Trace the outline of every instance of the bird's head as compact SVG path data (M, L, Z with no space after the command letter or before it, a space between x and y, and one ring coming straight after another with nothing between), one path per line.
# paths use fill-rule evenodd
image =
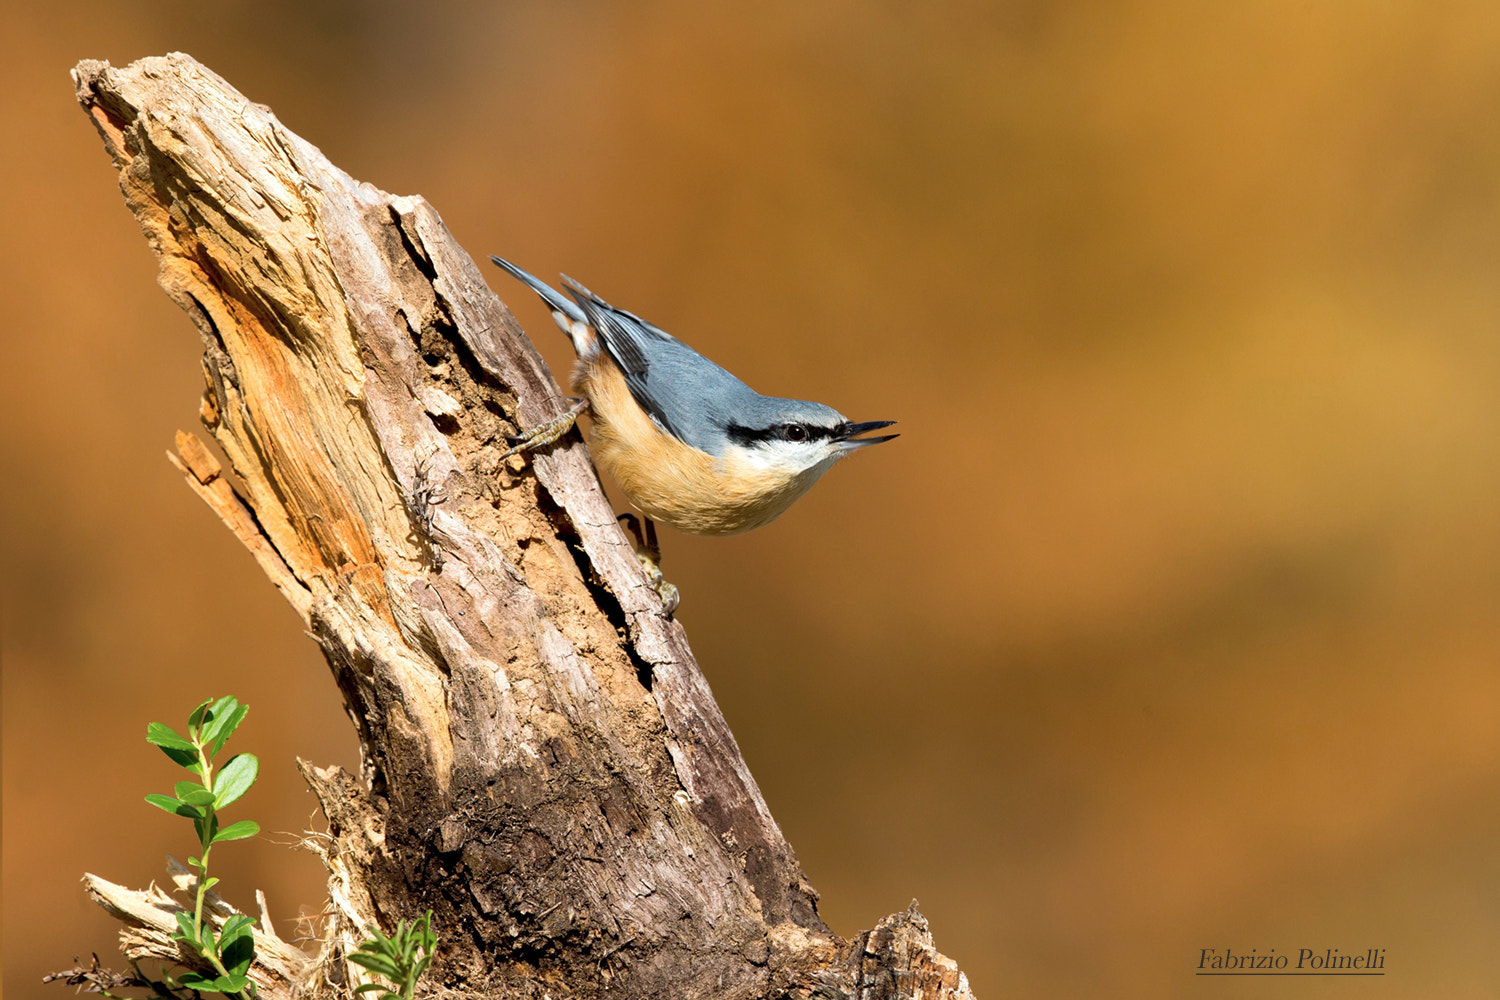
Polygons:
M810 473L818 477L841 458L865 447L889 441L899 435L863 436L870 432L892 425L894 421L851 422L836 410L820 403L761 396L747 411L726 422L725 435L742 460L753 466L795 477Z

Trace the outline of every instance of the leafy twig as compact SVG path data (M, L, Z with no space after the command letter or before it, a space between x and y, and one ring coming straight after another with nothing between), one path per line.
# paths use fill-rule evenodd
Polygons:
M148 727L147 740L199 779L176 783L173 795L151 794L145 801L170 813L192 819L203 855L188 858L188 864L199 873L194 912L178 912L176 939L185 943L211 965L217 976L207 976L192 972L183 974L174 984L201 992L218 992L252 1000L255 991L247 972L255 957L251 917L237 913L224 922L218 933L202 919L206 894L219 880L209 875L209 856L216 843L255 836L260 828L256 822L244 819L221 829L218 811L241 797L253 785L258 773L258 759L249 753L233 756L214 777L213 760L249 711L231 695L201 703L190 716L185 738L163 723L153 722Z
M356 988L355 993L383 991L375 1000L413 1000L417 981L430 965L436 945L436 936L431 927L432 911L428 910L424 916L409 923L400 920L393 934L387 938L378 928L370 928L371 938L363 942L357 951L348 956L349 960L368 969L395 984L395 990L380 983L369 983Z

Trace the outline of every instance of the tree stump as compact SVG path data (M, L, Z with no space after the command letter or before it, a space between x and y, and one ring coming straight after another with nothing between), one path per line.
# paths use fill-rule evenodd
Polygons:
M915 907L846 942L819 920L816 895L768 810L677 624L666 617L602 491L584 444L575 432L538 454L502 460L508 434L555 416L566 403L535 349L427 202L362 185L191 57L176 53L117 68L87 60L73 71L78 96L118 169L122 191L160 263L159 283L192 318L204 342L202 420L230 462L225 470L198 437L180 432L172 459L193 488L244 543L320 644L361 741L361 775L300 764L330 822L319 848L328 867L333 926L315 957L280 942L263 916L253 977L266 997L346 995L363 973L345 959L369 928L434 910L441 948L423 990L500 997L970 997L967 981L937 952ZM163 892L137 893L89 876L89 891L123 921L127 954L183 962L169 933L178 904Z

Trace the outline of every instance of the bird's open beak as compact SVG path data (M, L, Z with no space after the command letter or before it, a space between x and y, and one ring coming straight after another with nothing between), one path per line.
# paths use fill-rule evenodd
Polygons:
M860 439L859 435L893 425L896 421L871 421L867 422L845 424L836 438L844 450L851 450L888 441L900 435L892 434Z

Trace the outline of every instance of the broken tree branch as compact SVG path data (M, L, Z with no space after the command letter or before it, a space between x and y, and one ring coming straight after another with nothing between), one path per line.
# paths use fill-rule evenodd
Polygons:
M73 72L78 95L118 169L122 191L160 262L160 285L195 321L204 346L202 420L232 464L228 474L195 436L180 433L173 459L189 483L248 548L321 645L362 742L362 775L302 765L329 818L329 836L315 840L328 867L336 926L319 955L299 960L262 922L256 980L265 996L337 995L353 981L344 959L370 927L433 909L442 944L431 978L452 991L496 995L968 997L968 985L952 963L937 953L915 908L850 941L839 939L819 920L814 893L761 796L677 624L666 617L614 516L577 434L532 457L503 460L505 435L558 414L563 397L530 342L427 202L361 185L191 57L175 53L117 68L85 61ZM126 891L91 877L90 890L130 927L132 953L177 961L169 895Z

